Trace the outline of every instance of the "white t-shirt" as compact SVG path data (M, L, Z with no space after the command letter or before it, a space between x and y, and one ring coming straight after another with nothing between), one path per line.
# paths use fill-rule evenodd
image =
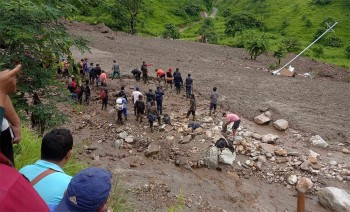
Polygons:
M9 124L7 120L8 119L3 118L2 124L1 131L2 132L9 128Z
M132 94L134 101L134 105L138 99L139 101L139 96L143 94L139 91L134 91Z

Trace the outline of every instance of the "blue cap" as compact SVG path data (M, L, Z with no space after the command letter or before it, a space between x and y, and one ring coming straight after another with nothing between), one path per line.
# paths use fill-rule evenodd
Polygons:
M112 174L108 171L104 169L100 168L92 167L83 170L73 177L61 201L57 207L55 211L61 212L65 212L86 211L96 211L107 201L111 187L111 182Z
M138 86L136 86L136 91L139 91L140 87Z

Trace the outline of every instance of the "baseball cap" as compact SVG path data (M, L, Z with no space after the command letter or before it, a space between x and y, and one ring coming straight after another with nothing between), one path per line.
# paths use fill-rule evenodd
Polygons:
M139 91L140 87L138 86L136 86L136 91Z
M73 177L61 201L57 207L55 211L61 212L73 211L71 212L84 211L96 211L107 201L111 187L111 182L112 174L108 171L101 168L92 167L83 170Z

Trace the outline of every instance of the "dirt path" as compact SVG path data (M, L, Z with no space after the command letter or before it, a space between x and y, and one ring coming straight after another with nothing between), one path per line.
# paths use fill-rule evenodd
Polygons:
M210 17L211 18L215 18L218 12L218 8L214 7L212 12L208 17L208 13L205 11L201 12L200 15L202 19ZM200 20L198 21L189 23L189 24L179 29L179 32L183 32L184 31L195 24L199 23L200 22L202 21Z
M213 116L213 123L202 122L207 116L208 101L207 97L212 87L217 86L221 95L220 113L229 108L243 117L241 135L246 131L256 132L260 134L274 133L280 136L277 146L296 151L303 157L311 149L322 155L319 164L327 164L331 160L335 160L345 168L349 166L350 160L348 156L339 152L338 141L344 142L345 147L349 147L349 111L350 101L343 101L349 98L350 89L348 83L341 82L341 77L348 71L333 67L331 73L337 71L336 79L321 78L317 79L273 77L262 69L269 63L269 58L263 58L258 61L252 61L245 58L245 54L240 50L206 44L137 37L118 33L100 34L98 28L80 24L69 26L74 34L83 35L92 41L91 54L81 54L73 49L74 56L78 59L84 57L93 58L92 62L98 62L109 73L113 58L118 61L124 74L139 66L142 61L155 64L152 68L180 67L183 76L192 72L197 100L198 118L206 131L219 124L220 116ZM82 159L92 165L108 168L121 178L132 192L131 200L135 204L134 211L165 211L184 196L185 211L294 211L296 206L296 193L293 186L289 186L285 179L293 173L311 177L317 187L334 186L350 190L348 181L341 182L327 179L324 174L320 175L303 172L298 168L287 171L290 161L299 160L299 156L289 156L287 161L279 157L265 164L261 172L248 167L239 166L236 162L244 163L253 157L248 152L239 154L233 166L221 165L221 172L204 168L197 168L192 164L204 157L212 141L205 133L197 135L189 144L179 144L178 141L187 134L178 130L189 121L184 117L189 103L184 96L178 96L167 89L164 102L165 113L169 113L177 124L155 133L150 133L146 123L136 123L129 106L129 119L124 126L120 127L115 124L113 115L106 111L100 111L100 105L97 100L83 109L82 114L73 111L73 125L67 126L74 129L75 140L85 146L96 145L98 149L93 151L82 149L78 150ZM273 120L281 117L287 119L294 128L282 133L269 126L261 127L250 121L258 113L261 106L268 106L273 113ZM135 86L140 84L142 92L157 85L153 83L147 85L136 83L133 79L125 78L121 80L108 81L112 93L118 90L121 85L125 85L129 96ZM317 133L326 138L331 145L331 149L325 150L312 147L307 140L311 133ZM112 146L118 137L119 132L125 132L135 137L135 142L120 149ZM319 64L300 58L301 65L295 68L302 70L315 66L321 72L330 70L328 65ZM315 195L309 194L307 200L307 211L327 211L319 205ZM151 157L146 157L144 152L150 144L159 145L161 150ZM252 147L260 141L247 138L246 142ZM98 97L97 89L92 95ZM89 115L88 121L84 119L84 115ZM179 160L179 166L174 165Z

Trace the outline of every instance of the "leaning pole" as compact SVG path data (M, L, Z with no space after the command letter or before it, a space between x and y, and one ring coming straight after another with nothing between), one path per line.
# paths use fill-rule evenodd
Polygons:
M336 25L339 22L335 22L332 26L327 29L324 33L317 38L308 46L302 51L291 60L282 67L280 69L273 71L272 75L277 75L280 71L291 63L307 50L309 48L321 38Z

